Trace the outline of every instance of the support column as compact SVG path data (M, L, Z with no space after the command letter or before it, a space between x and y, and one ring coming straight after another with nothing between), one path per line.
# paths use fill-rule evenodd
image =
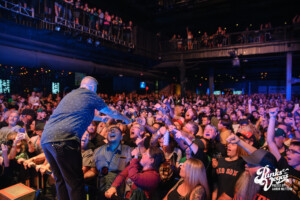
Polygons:
M183 59L183 55L181 55L181 60L179 64L180 79L181 91L181 95L182 97L185 96L185 91L186 75L186 70L185 65Z
M209 70L209 94L212 95L214 94L214 69L212 66Z
M292 53L290 52L287 53L286 64L286 100L290 101L291 100L292 90Z
M248 87L249 85L248 94L250 97L251 93L251 82L249 80L249 84Z

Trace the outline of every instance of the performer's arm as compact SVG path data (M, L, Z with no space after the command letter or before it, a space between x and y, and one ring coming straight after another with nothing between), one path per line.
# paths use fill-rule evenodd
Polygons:
M124 121L126 124L130 124L131 122L131 120L117 111L113 110L108 107L106 107L101 110L99 111L102 113L107 115L112 118Z

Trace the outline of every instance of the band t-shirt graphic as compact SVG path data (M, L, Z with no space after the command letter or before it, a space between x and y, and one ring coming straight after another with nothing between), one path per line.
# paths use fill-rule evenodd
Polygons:
M245 161L241 158L238 159L234 161L226 161L224 157L218 160L218 165L216 169L217 178L218 186L218 197L219 197L224 193L233 198L234 194L234 188L235 184L239 177L241 175L245 168Z

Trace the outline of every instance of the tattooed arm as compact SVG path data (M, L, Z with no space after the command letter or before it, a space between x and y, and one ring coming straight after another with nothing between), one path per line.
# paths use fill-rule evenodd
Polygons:
M207 199L206 197L206 193L204 187L200 186L197 186L192 192L190 198L190 200L203 200Z

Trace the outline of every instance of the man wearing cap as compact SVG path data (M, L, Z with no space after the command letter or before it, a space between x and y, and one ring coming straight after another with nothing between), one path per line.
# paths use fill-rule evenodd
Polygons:
M126 125L131 122L128 118L116 111L111 110L96 93L98 81L90 75L82 79L80 87L67 94L61 101L53 113L45 126L41 139L42 147L55 177L57 196L59 200L71 199L72 200L82 200L87 199L84 190L84 181L82 167L82 161L80 141L83 134L93 119L98 120L98 116L94 117L95 109L113 118L125 121Z
M288 181L285 182L285 185L291 190L287 191L287 190L281 192L285 198L290 200L293 199L300 199L300 139L294 139L291 141L291 145L289 147L286 151L287 158L285 159L280 152L280 149L278 148L275 135L276 135L275 127L276 117L278 112L278 108L269 109L269 111L270 118L267 136L267 141L270 152L275 156L278 162L278 164L279 170L284 169L288 169ZM277 135L280 134L277 131ZM281 131L280 131L282 135L283 135Z
M258 144L256 139L253 133L252 133L248 131L242 130L242 131L237 133L236 135L240 137L242 139L248 144L255 147L258 147Z
M37 115L36 120L43 121L45 121L47 116L46 110L45 110L41 108L37 110Z
M95 148L92 164L92 168L83 175L85 179L93 177L98 175L97 183L100 194L98 195L98 199L104 199L104 194L106 190L108 190L115 179L120 172L125 169L125 168L131 159L131 149L129 146L121 144L122 137L122 133L120 129L116 126L111 126L108 131L107 139L108 143L96 149ZM123 190L125 188L119 188L118 196L122 196Z

